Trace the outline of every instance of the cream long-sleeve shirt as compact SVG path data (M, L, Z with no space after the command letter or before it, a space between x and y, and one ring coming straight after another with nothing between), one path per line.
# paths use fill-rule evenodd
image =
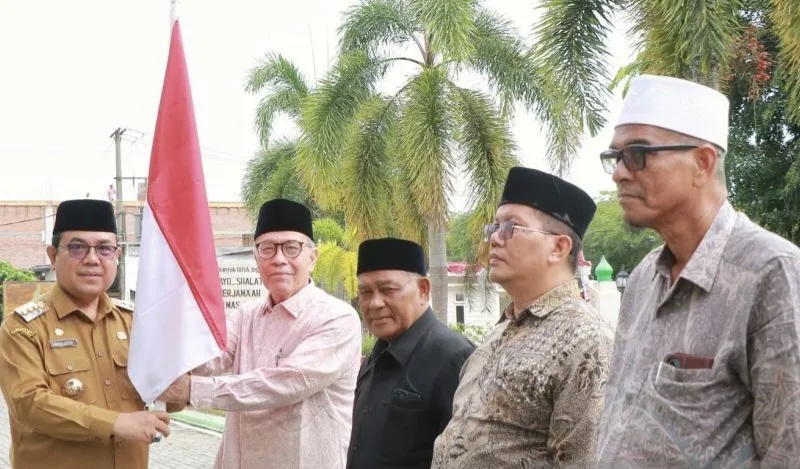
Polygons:
M191 387L191 404L196 407L210 407L227 411L224 433L215 464L215 469L344 469L350 433L355 384L360 363L361 329L357 312L349 305L311 284L280 304L272 305L268 299L242 305L237 313L228 318L227 351L218 358L193 371Z

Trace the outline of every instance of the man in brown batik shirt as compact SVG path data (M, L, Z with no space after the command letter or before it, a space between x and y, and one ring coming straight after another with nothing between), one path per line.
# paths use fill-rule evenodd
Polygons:
M581 189L552 175L518 166L510 171L494 223L486 226L485 236L490 245L490 279L504 287L512 299L499 324L465 363L455 397L451 421L436 441L432 468L437 469L502 469L570 467L587 467L592 464L612 343L612 329L581 296L575 273L582 237L597 208L592 199Z

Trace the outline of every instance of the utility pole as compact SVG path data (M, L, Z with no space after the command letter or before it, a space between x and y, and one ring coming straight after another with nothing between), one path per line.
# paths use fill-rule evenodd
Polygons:
M118 276L119 280L118 287L120 291L120 299L125 300L127 296L125 277L125 263L127 252L127 242L126 219L123 202L122 169L121 146L122 136L127 129L123 128L117 128L110 136L115 141L116 167L116 209L118 221L118 237L122 250L118 270Z

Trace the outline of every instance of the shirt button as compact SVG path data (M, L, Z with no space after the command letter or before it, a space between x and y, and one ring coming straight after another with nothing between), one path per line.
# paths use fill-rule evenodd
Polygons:
M102 358L103 356L104 358L104 354L101 350L100 352L97 352L97 356Z
M362 413L365 415L368 414L369 410L368 408L365 408Z
M111 380L109 379L106 379L104 382L106 386L111 385Z
M73 366L72 365L68 365L67 368L70 372L71 371L73 370Z

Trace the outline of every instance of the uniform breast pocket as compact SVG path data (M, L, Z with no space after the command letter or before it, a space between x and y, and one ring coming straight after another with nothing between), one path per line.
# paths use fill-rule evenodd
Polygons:
M387 418L383 430L381 441L381 452L387 459L398 458L409 459L429 457L432 450L433 443L438 431L438 421L430 400L413 395L399 396L395 392L389 402L384 403Z
M112 358L114 362L116 376L115 377L122 399L140 399L138 394L131 382L128 373L128 347L117 346L112 349ZM158 366L156 363L154 366Z
M89 359L72 350L57 349L45 354L44 360L52 391L55 393L73 400L87 404L94 404L97 400L97 389L92 388L95 381L92 377L91 363Z

